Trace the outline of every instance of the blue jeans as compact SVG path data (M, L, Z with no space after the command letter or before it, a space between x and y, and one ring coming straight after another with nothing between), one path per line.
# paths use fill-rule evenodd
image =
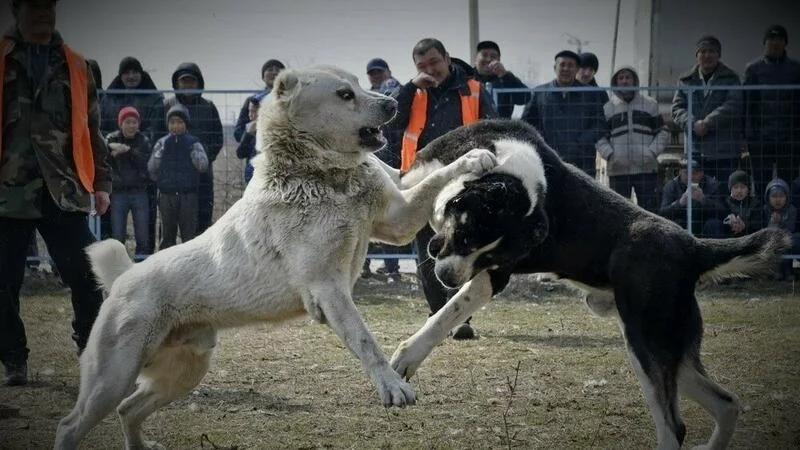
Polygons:
M133 216L134 229L134 233L136 244L136 254L147 254L149 238L148 233L149 211L149 205L147 195L144 189L140 191L120 192L112 193L111 204L112 237L124 243L126 239L128 213L131 212Z

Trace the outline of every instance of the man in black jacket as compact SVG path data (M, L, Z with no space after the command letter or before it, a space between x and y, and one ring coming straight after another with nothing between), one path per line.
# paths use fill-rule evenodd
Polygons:
M437 39L427 38L418 42L412 52L413 60L418 71L417 75L410 81L396 90L393 95L398 102L398 113L389 125L393 129L404 131L403 145L408 145L409 136L413 134L417 150L422 149L426 144L463 124L462 99L472 97L470 81L477 86L452 60L441 42ZM428 243L435 232L427 226L417 234L415 242L418 260L417 270L432 314L442 308L449 298L450 294L435 277L433 259L428 257ZM491 99L484 88L478 85L478 110L475 119L496 118L497 114ZM409 130L418 90L427 99L423 129L419 132ZM465 322L454 331L453 337L457 339L472 339L477 335L469 324ZM401 151L401 167L409 163L407 151Z
M164 106L167 111L178 102L188 109L191 119L188 132L198 138L207 154L209 164L208 170L201 174L198 196L198 213L197 236L211 226L214 203L213 174L213 163L223 146L224 141L223 130L218 110L213 102L202 97L202 91L205 86L203 75L196 63L181 63L172 75L172 87L177 91L175 96L164 101ZM165 129L160 136L167 134Z
M800 90L758 90L744 91L746 120L745 125L745 134L754 177L759 185L763 187L773 178L773 166L777 169L778 177L785 180L796 179L800 165ZM760 58L748 64L745 70L744 85L800 85L800 62L789 58L786 51L788 43L788 34L785 28L779 24L768 27L763 39L764 53Z
M477 44L477 51L474 70L477 75L476 79L486 87L489 82L492 89L529 88L510 71L508 71L500 60L501 55L499 45L492 41L483 41ZM530 92L521 92L517 93L506 93L498 94L497 105L498 116L504 118L510 118L514 109L514 105L525 105L530 99Z

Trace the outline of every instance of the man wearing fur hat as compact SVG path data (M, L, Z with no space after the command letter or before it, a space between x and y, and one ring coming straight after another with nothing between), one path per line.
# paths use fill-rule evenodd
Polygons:
M795 178L800 167L800 89L796 90L758 90L744 91L746 112L745 135L756 181L763 187L773 178L773 168L776 168L779 177L788 181ZM786 49L788 42L788 33L785 27L778 25L772 25L766 30L762 41L764 52L760 58L748 64L745 70L744 85L800 85L800 62L788 57Z
M604 117L602 135L596 146L598 152L607 162L610 188L628 199L631 194L631 188L635 189L639 205L652 212L656 212L659 206L660 188L657 156L663 152L670 135L664 124L656 100L635 90L623 89L640 86L638 74L633 67L622 67L613 74L611 81L612 86L623 88L619 90L614 90L610 100L604 106Z
M718 179L725 180L740 165L741 153L742 91L724 89L725 86L737 86L741 84L737 74L720 61L721 53L721 43L715 36L705 36L696 41L696 63L694 67L679 78L679 87L674 96L672 106L672 117L674 122L685 131L691 130L693 148L686 148L686 154L694 152L699 153L706 162L706 171ZM688 117L688 108L689 94L681 87L703 87L692 91L691 95L692 107L692 117Z

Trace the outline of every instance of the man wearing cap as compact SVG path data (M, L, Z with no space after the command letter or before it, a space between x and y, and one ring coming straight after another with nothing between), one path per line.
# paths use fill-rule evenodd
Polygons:
M521 118L538 129L547 143L567 162L574 165L594 178L596 171L596 154L595 145L601 136L604 102L597 92L571 91L567 88L586 86L575 79L581 57L569 50L563 50L555 55L554 70L557 76L553 81L536 87L533 96L526 106Z
M0 125L0 243L0 359L5 367L5 384L10 385L26 385L28 351L24 324L20 316L19 293L23 282L26 250L36 229L42 235L65 283L70 287L74 313L73 334L79 353L85 348L92 326L103 299L84 249L95 240L87 225L87 213L104 214L108 207L111 185L107 146L99 130L100 112L94 80L85 58L69 48L55 29L56 0L13 0L11 10L16 24L5 33L0 45L0 98L2 102Z
M794 90L753 90L744 92L746 113L745 134L754 177L761 186L765 186L773 177L773 167L777 168L778 177L787 180L796 179L800 165L800 89ZM767 28L762 41L764 52L760 58L748 64L745 70L744 85L800 85L800 62L788 57L786 50L788 43L788 32L782 25L773 25Z
M261 66L261 78L265 86L263 91L249 96L245 101L240 111L234 130L234 137L237 142L241 142L245 132L247 124L250 122L249 113L249 107L252 99L257 98L258 103L272 91L274 81L279 72L285 69L285 65L280 61L276 59L269 59Z
M595 76L599 69L599 61L596 55L590 52L584 52L579 54L580 59L578 71L576 77L580 82L588 86L598 87ZM602 90L602 93L597 94L602 96L604 101L610 100L609 94Z
M397 114L390 124L390 128L400 130L403 134L401 145L401 172L407 171L413 163L417 151L436 138L462 125L475 122L481 119L498 117L492 101L485 89L476 80L469 78L462 68L454 64L440 40L427 38L419 41L412 50L412 57L418 72L413 79L396 90L392 95L398 102ZM427 246L435 232L427 225L417 234L415 242L418 260L417 271L432 314L444 306L451 294L435 277L433 260L428 257ZM467 322L458 327L452 335L457 339L471 339L476 337L475 331Z
M169 111L171 107L179 103L187 108L191 121L188 125L188 132L199 139L207 154L209 165L207 170L200 175L200 182L198 194L198 218L196 234L201 234L211 225L213 212L214 201L213 170L212 165L223 146L223 130L218 110L213 102L202 97L202 93L195 91L204 89L205 85L203 76L197 64L190 62L180 64L171 77L173 88L177 91L175 96L164 101L164 110ZM166 123L162 123L162 132L159 137L167 134Z
M373 58L366 64L366 71L371 91L386 95L390 95L396 89L400 87L399 81L393 77L386 61L381 58ZM400 164L398 147L402 133L398 130L385 129L383 132L388 144L374 153L377 157L392 167L399 168ZM401 277L399 269L399 260L387 258L384 262L384 266L377 270L386 274L388 283L393 283L399 281ZM369 253L397 254L400 248L392 246L374 243L370 245ZM368 257L364 262L362 269L362 277L367 278L371 277L371 261Z
M378 92L385 95L390 95L396 88L400 87L399 81L393 77L390 70L387 62L381 58L373 58L367 63L366 72L371 85L370 90L374 92Z
M725 179L740 166L742 131L742 91L725 89L720 87L741 85L739 76L720 61L721 53L721 43L715 36L704 36L696 42L696 63L694 67L679 78L679 88L675 93L672 104L672 119L684 132L691 130L693 148L686 148L686 153L693 152L700 154L706 163L705 170L718 179ZM692 118L688 117L688 93L680 87L703 87L692 92Z
M723 203L719 183L716 179L706 174L704 170L705 164L699 156L694 153L692 161L691 194L689 191L688 160L685 158L680 161L681 168L678 175L667 183L664 188L661 204L658 213L687 229L687 210L690 195L692 203L692 232L703 237L720 237L724 234L723 219L726 210Z
M489 83L492 89L505 89L518 88L527 89L526 85L511 72L507 70L500 60L501 55L499 45L493 41L482 41L477 44L477 49L474 70L477 75L476 79L485 86ZM497 101L498 117L510 118L514 109L514 105L524 105L530 100L530 93L526 92L506 93L498 94Z

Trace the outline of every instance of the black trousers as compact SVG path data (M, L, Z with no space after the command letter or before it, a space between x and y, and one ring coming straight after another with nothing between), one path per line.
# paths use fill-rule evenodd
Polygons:
M178 231L180 228L181 243L187 242L197 236L197 226L198 194L194 192L184 193L168 193L160 192L159 197L159 208L161 216L161 241L159 245L159 251L175 245L176 245Z
M434 230L427 224L423 229L418 232L414 243L417 251L417 274L423 287L423 291L430 308L432 315L439 311L458 290L445 288L436 277L434 272L435 260L428 255L428 244L430 240L435 234ZM472 318L468 318L465 322L469 323Z
M213 168L209 163L208 173L201 174L198 192L197 207L197 226L196 235L202 234L212 223L214 204L214 184L213 175L211 175Z
M25 260L28 247L35 230L41 234L65 284L70 287L74 318L72 325L74 332L72 337L80 350L84 348L103 299L84 249L95 240L88 227L86 214L61 211L46 192L43 203L44 217L39 219L22 219L0 218L0 360L4 363L17 363L26 361L29 352L24 324L20 315L19 293L24 279Z
M148 183L146 189L148 200L148 208L149 212L148 221L148 244L146 250L146 254L152 254L155 252L156 244L156 229L157 219L158 197L158 189L154 183Z

